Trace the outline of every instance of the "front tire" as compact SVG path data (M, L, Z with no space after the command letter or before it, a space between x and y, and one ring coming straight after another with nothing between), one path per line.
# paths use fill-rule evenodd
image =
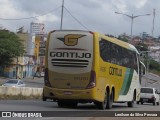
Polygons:
M156 102L153 102L154 107L156 104Z
M47 101L47 98L45 97L42 98L43 101Z
M134 103L136 99L136 94L135 91L133 97L132 101L128 102L127 101L128 107L134 107Z
M158 107L159 106L159 102L157 102Z
M129 107L133 107L134 105L134 101L133 100L129 102L127 102L128 106Z
M43 101L47 101L47 99L44 95L44 90L43 88L43 92L42 99Z

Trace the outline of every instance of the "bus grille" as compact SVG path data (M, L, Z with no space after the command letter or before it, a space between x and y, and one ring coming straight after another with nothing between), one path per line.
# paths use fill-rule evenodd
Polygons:
M64 67L80 67L78 68L83 67L87 67L89 63L89 61L88 60L84 60L72 59L52 59L52 61L51 61L53 65L53 66Z

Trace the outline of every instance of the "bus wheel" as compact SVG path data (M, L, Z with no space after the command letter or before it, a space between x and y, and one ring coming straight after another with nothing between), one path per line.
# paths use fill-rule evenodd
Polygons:
M47 101L47 98L45 97L42 98L43 101Z
M107 109L111 109L112 108L113 98L113 90L110 96L108 91L107 98L107 103L106 107Z
M105 93L105 97L103 102L96 102L96 106L97 105L99 109L105 110L106 109L107 101L107 90Z
M153 105L156 105L156 102L153 102Z
M133 107L134 105L134 101L133 100L127 103L128 105L128 107Z
M136 97L135 93L134 93L132 101L128 102L127 101L128 107L133 107L134 106L134 102L136 98Z

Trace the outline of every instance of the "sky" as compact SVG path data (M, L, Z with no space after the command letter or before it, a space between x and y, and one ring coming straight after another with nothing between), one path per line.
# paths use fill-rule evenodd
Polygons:
M160 7L159 9L160 4L160 0L64 0L64 7L65 7L63 15L63 20L62 29L83 30L95 31L104 34L110 34L116 36L125 33L129 35L131 34L131 18L121 14L117 14L114 12L119 12L124 14L136 16L139 15L150 14L150 16L140 16L134 19L133 20L133 35L139 35L144 32L146 32L152 36L153 20L153 8L156 11L154 25L154 32L153 36L157 38L160 34ZM45 24L45 30L47 34L50 31L60 29L61 17L62 4L62 0L0 0L0 26L14 32L20 27L24 26L25 31L30 31L30 22L41 22ZM22 18L29 18L36 16L40 16L35 18L30 19L20 19ZM19 19L21 20L5 20L7 19Z

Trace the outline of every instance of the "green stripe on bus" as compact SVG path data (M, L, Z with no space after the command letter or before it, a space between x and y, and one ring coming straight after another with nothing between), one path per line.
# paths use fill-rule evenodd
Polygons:
M127 68L125 77L123 83L121 90L119 94L122 95L126 95L128 93L131 83L133 75L133 71L135 70Z

